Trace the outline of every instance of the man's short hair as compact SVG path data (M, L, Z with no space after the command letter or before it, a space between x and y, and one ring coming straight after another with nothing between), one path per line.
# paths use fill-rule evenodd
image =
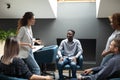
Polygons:
M74 34L72 35L75 35L75 31L71 29L67 30L70 31Z
M118 47L119 53L120 51L120 39L116 38L112 40L115 42L115 46Z

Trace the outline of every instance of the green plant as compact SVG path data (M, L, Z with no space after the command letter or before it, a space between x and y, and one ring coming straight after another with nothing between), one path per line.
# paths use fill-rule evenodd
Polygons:
M5 40L8 36L15 36L16 34L16 30L11 29L6 31L1 29L0 30L0 39L1 41Z

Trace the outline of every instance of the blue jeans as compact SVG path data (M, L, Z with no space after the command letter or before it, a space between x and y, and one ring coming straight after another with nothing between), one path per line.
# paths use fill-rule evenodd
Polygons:
M31 50L28 57L22 60L24 60L24 61L27 65L30 70L33 74L40 75L40 68L35 59L34 58L34 54L33 56L32 50Z
M64 60L60 62L58 62L58 65L59 77L61 80L64 78L63 75L63 69L65 65L69 64L71 68L72 72L72 77L75 78L76 78L76 70L77 66L76 68L76 62L72 61L68 58L64 58Z

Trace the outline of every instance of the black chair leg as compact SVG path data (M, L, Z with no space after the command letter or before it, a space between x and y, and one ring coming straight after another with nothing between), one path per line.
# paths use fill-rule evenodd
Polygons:
M71 70L69 68L68 73L68 75L63 75L65 80L67 80L73 77L71 75Z
M71 70L69 70L69 78L71 78Z

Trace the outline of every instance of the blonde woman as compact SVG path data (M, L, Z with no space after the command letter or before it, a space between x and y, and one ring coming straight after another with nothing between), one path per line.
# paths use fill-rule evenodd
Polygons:
M23 78L31 80L52 80L52 78L48 76L42 76L36 75L30 72L29 68L27 66L22 59L21 59L17 57L19 54L19 45L17 40L16 37L8 37L6 40L4 48L4 53L0 60L0 74L6 75L9 76Z

